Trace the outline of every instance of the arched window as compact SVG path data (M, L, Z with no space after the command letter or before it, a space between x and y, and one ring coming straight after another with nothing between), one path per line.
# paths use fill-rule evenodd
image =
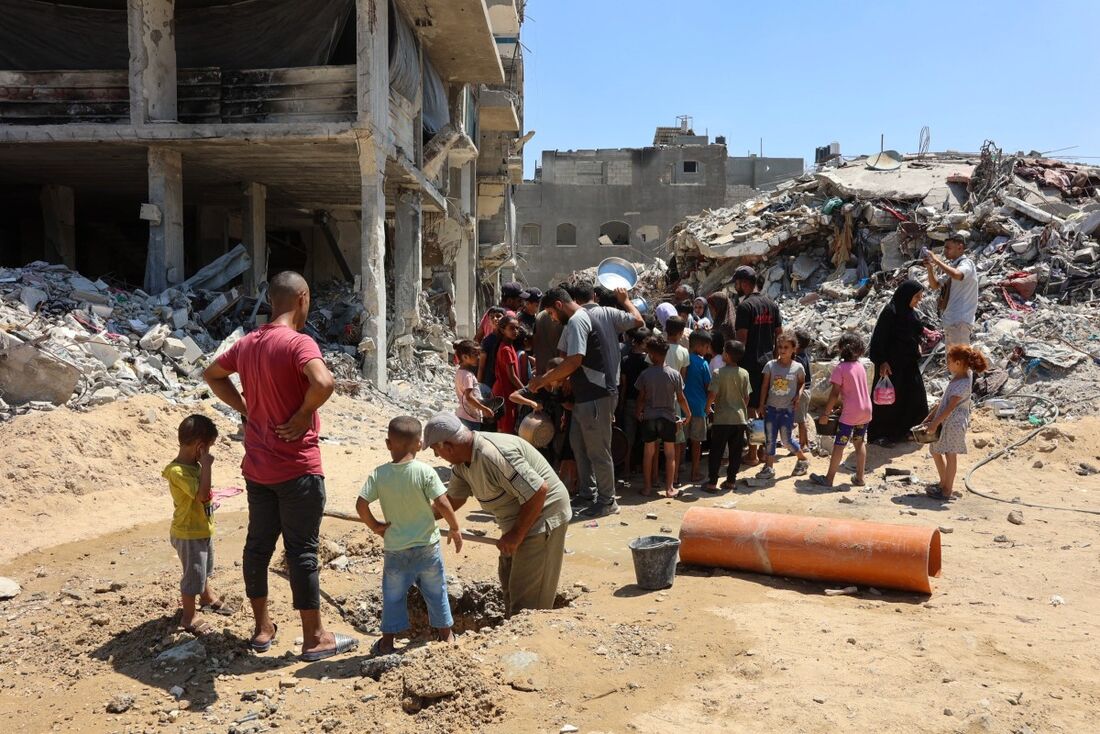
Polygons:
M521 229L520 246L535 247L540 246L541 232L541 227L537 224L525 224Z
M573 224L567 223L562 223L557 226L556 231L556 245L560 247L572 247L576 246L576 228Z
M630 244L630 227L627 223L619 221L610 221L602 224L600 228L600 236L609 238L611 245L625 246Z

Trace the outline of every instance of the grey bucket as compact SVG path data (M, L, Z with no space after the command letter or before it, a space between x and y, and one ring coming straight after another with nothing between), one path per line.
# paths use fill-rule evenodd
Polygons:
M652 590L664 589L673 585L680 541L672 537L655 535L636 538L629 543L635 569L637 585L643 589Z

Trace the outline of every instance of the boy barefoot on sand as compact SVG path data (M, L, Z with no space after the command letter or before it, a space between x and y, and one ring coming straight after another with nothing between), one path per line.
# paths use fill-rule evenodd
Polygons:
M214 559L212 537L214 529L211 504L211 470L214 459L209 450L218 437L217 428L209 418L196 414L185 418L178 427L179 450L177 456L161 473L168 482L175 509L169 537L182 565L181 595L182 615L179 627L196 636L211 631L210 624L197 616L196 599L198 595L202 612L229 615L233 612L215 595L208 582L208 577L213 573Z
M843 406L834 442L829 469L826 475L811 474L810 479L817 485L832 487L846 447L851 442L855 447L856 471L851 480L853 486L865 486L864 476L867 455L866 442L867 431L872 413L872 405L868 389L866 370L859 361L864 351L863 341L857 334L846 333L840 337L838 345L841 361L833 370L830 377L831 391L824 411L819 420L822 425L826 425L838 398Z
M692 421L691 411L683 391L683 379L680 373L665 365L665 357L669 350L669 344L664 337L656 336L647 340L647 353L653 365L641 373L636 382L638 393L636 415L641 425L641 433L644 444L643 467L644 487L641 495L651 496L653 480L657 465L657 441L663 441L666 464L666 481L665 492L667 497L675 497L676 456L679 446L676 442L677 430ZM685 417L679 420L676 411L677 402L682 409Z
M356 504L357 514L370 529L384 539L382 634L372 647L371 654L382 655L393 653L395 636L409 627L406 596L415 583L425 601L431 626L436 629L438 641L453 642L452 615L449 606L439 530L435 523L437 515L446 520L450 529L449 540L459 553L463 544L458 521L445 494L447 490L432 467L414 458L421 445L421 423L413 417L401 416L390 421L386 443L393 461L375 469L365 483ZM375 500L381 504L386 522L381 522L372 514L369 504Z

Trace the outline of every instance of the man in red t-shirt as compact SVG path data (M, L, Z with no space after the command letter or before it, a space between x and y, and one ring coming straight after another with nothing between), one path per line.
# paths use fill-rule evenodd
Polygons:
M215 395L246 418L242 470L247 489L249 521L243 556L245 589L255 616L255 630L250 642L253 651L266 652L274 641L277 629L268 612L268 567L279 535L283 536L294 606L300 613L303 631L302 660L315 661L353 649L358 641L346 635L325 631L320 618L319 566L318 556L319 532L325 504L325 490L319 443L320 422L316 411L329 399L335 384L314 339L298 332L306 323L311 298L307 283L298 273L284 272L273 277L267 290L272 309L272 320L239 340L206 370L204 377ZM229 376L238 373L244 393L238 392Z

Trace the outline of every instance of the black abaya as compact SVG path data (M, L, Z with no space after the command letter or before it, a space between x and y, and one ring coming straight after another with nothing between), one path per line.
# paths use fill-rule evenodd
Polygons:
M883 310L875 326L870 345L869 356L875 366L874 385L881 379L881 364L888 363L891 368L890 379L895 388L896 400L893 405L886 406L874 404L869 436L871 440L885 439L889 441L899 441L907 439L912 427L920 424L928 414L927 395L919 365L920 355L919 347L923 327L910 305L912 298L924 288L921 284L908 279L898 287L890 303Z

